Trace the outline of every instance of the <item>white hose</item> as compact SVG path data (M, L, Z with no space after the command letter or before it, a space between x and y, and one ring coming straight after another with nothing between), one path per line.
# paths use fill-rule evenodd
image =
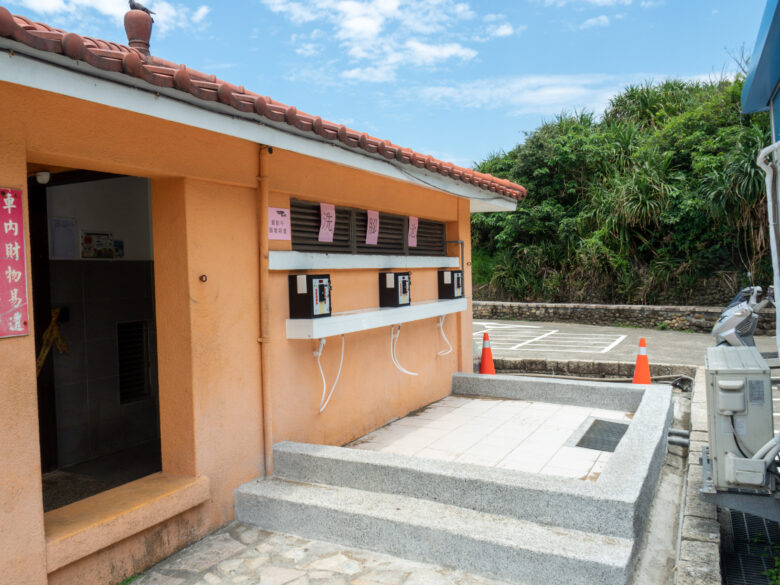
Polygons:
M398 339L400 336L401 325L398 325L398 333L395 332L395 324L391 328L391 334L390 351L391 359L396 368L403 373L409 375L413 376L417 376L419 374L407 370L399 364L396 354L396 348Z
M436 354L440 356L445 356L453 352L453 348L446 335L443 328L444 323L446 315L440 317L438 328L439 327L441 335L445 342L449 348L448 350L441 350Z
M341 355L338 371L332 387L326 398L327 386L326 380L321 362L321 357L326 340L321 338L319 350L316 352L317 358L317 362L323 383L323 389L319 408L319 412L322 413L328 405L338 383L342 369L345 349L345 335L341 335L342 340Z

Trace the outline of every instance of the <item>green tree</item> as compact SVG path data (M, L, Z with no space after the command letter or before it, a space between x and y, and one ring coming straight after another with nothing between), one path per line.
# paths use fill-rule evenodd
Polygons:
M694 297L705 280L720 276L733 287L736 276L749 269L761 281L771 280L763 176L754 161L759 150L770 141L768 115L743 116L739 110L743 78L704 83L675 80L630 86L612 100L600 120L590 112L562 113L527 135L524 142L508 152L493 153L476 168L519 183L528 188L528 197L510 214L475 214L472 219L476 294L480 297L534 301L655 302L666 297L682 302ZM734 292L724 287L724 299Z

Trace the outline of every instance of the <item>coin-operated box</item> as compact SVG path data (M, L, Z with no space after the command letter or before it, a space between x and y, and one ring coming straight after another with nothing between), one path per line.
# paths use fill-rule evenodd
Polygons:
M380 307L397 307L410 305L411 301L411 281L409 272L381 272L379 275L379 303Z
M309 319L331 316L331 283L330 274L318 275L289 275L289 297L290 319Z
M464 295L463 276L463 270L438 270L438 299L451 299L462 298Z

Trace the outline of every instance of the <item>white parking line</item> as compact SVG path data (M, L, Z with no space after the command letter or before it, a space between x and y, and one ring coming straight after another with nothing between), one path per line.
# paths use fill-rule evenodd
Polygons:
M520 343L511 348L511 349L515 350L526 345L533 343L554 334L558 332L557 330L552 330L539 336Z
M627 336L626 335L622 335L605 349L600 352L602 353L606 353L608 352L619 344L624 340L625 340Z
M545 352L552 353L557 352L578 353L605 354L611 351L626 339L628 335L621 335L594 333L580 333L562 332L558 330L547 330L541 326L502 324L490 322L473 322L481 328L473 334L475 339L481 338L486 331L490 336L493 348L497 350L508 351Z
M478 325L484 327L489 327L494 330L511 329L519 329L523 328L534 329L539 329L543 326L519 325L515 325L499 324L488 322L473 321L473 325Z

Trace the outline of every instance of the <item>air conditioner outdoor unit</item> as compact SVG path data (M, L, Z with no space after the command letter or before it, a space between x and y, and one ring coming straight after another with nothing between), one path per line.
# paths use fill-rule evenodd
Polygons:
M709 493L746 489L754 494L759 492L770 493L775 489L776 480L774 460L780 448L780 443L774 437L770 369L756 347L715 346L707 349L706 371L709 433L709 448L703 451L704 482L702 492Z

